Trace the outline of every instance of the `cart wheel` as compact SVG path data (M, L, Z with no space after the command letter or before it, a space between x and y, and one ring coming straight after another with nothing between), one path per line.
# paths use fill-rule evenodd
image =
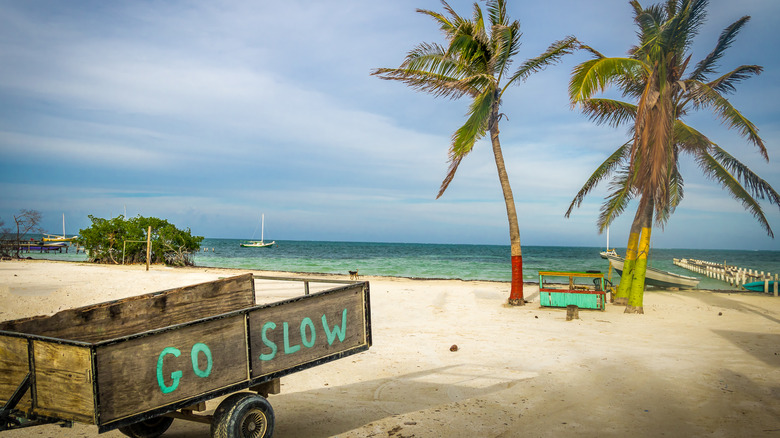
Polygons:
M211 426L211 434L213 438L268 438L272 436L274 427L274 414L272 406L264 397L250 393L238 393L230 396L221 402L214 413Z
M173 418L162 416L158 416L158 417L132 424L128 426L119 428L120 432L129 437L136 438L156 438L161 436L169 428L173 421Z

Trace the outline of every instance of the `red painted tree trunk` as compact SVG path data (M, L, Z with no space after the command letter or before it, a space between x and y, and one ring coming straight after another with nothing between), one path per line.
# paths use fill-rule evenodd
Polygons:
M523 285L522 260L522 255L511 256L512 270L512 277L509 304L520 305L524 304Z

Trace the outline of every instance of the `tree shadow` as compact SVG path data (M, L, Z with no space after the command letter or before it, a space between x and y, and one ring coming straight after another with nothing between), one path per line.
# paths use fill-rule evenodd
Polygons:
M715 329L713 332L726 339L752 356L771 366L780 369L780 334L772 333L762 333L722 330Z
M382 419L482 396L510 388L523 380L536 377L537 373L470 364L457 364L390 377L336 386L326 386L306 391L286 392L268 397L275 411L275 425L274 436L318 438L335 436ZM210 436L208 425L176 420L165 436L169 438L206 438ZM217 401L209 402L209 409L216 407Z
M736 293L742 295L742 293L736 292L723 293L713 292L705 292L693 292L687 295L698 299L709 306L718 307L754 314L780 325L780 319L772 315L770 311L764 308L754 305L730 299L729 296ZM744 293L744 295L751 295L751 293Z
M280 436L305 437L327 437L336 435L388 417L405 414L471 398L483 396L510 388L523 380L535 377L537 373L467 364L459 364L437 368L423 370L393 377L273 396L271 400L277 412L277 430Z

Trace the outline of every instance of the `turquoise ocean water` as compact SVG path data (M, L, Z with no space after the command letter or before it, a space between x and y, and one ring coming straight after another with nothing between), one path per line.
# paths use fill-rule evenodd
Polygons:
M196 266L235 268L292 272L346 274L350 270L358 270L363 275L474 280L509 281L511 277L510 250L508 245L476 245L299 241L278 241L278 246L273 248L241 248L237 239L207 239L202 242L202 250L194 258ZM780 273L780 251L711 250L691 249L653 249L650 256L650 266L685 275L696 275L673 265L672 258L693 258L732 265L767 272ZM607 274L608 262L600 257L601 247L523 246L524 277L527 281L538 282L538 270L599 270ZM86 260L85 254L63 253L43 254L32 252L24 255L37 258L78 261ZM699 287L705 289L733 289L727 283L703 277ZM619 254L624 256L625 248L616 248Z

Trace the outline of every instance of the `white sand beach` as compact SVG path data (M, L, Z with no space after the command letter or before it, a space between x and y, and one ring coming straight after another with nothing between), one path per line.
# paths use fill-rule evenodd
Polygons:
M731 293L703 291L646 292L643 315L626 315L621 307L607 305L606 311L580 310L578 320L566 321L566 309L540 308L536 286L526 286L526 296L533 301L524 307L507 306L508 283L361 277L370 282L373 346L365 352L284 377L280 394L268 397L276 412L276 437L606 437L695 437L780 437L780 298L758 293ZM27 260L0 262L0 321L53 313L60 310L237 275L246 271L210 268L175 268L132 266L100 266L78 263ZM49 425L1 433L2 437L98 437L97 427L76 423L71 430ZM209 437L209 425L176 420L164 437ZM257 301L275 301L299 292L257 280ZM99 436L116 437L124 435L113 430Z

